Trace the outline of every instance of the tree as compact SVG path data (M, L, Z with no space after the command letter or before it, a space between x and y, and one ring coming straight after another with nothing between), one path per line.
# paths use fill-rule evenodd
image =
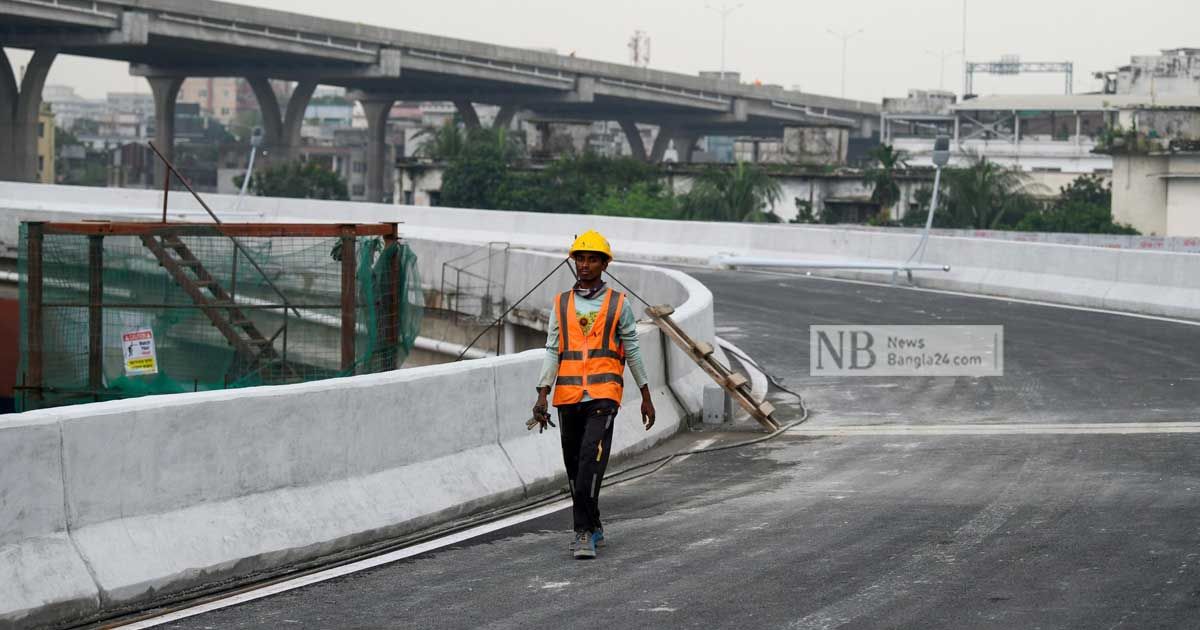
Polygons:
M426 138L417 151L418 156L441 162L449 162L459 157L473 145L492 144L506 161L515 161L521 159L525 149L507 129L491 128L461 129L454 121L448 121L440 127L430 127L417 134L417 138Z
M763 169L740 161L732 168L710 167L698 177L692 189L683 199L683 212L685 218L701 220L751 222L768 222L773 220L771 210L782 198L782 187Z
M462 153L466 143L466 136L452 121L448 121L440 127L428 127L416 135L413 139L424 138L424 140L417 150L415 155L441 162L447 162L457 157Z
M1111 185L1106 183L1100 176L1083 175L1061 189L1059 199L1048 209L1026 215L1015 227L1018 231L1138 235L1138 231L1131 226L1114 223L1111 208Z
M513 196L512 190L514 184L509 161L500 145L488 142L469 142L464 144L457 155L450 161L444 173L440 204L454 207L487 209L508 209L507 199Z
M881 144L872 149L869 154L873 161L871 165L866 170L864 175L866 183L872 186L873 190L871 200L879 205L882 212L891 217L893 208L900 198L901 194L900 187L896 179L897 171L907 169L906 152L895 150L892 145Z
M257 196L335 200L349 200L347 185L337 174L314 162L293 161L274 165L253 175L249 187ZM241 186L244 176L235 177L235 184Z
M610 189L606 196L590 201L588 208L588 214L671 220L680 218L679 203L675 196L656 183L640 182L628 190Z
M1026 175L1018 169L1003 167L982 157L975 157L967 167L948 169L943 173L945 188L940 197L944 200L937 212L946 214L942 223L935 214L935 224L940 223L945 227L976 229L995 229L1015 225L1026 214L1037 209L1037 204L1030 192L1032 188Z

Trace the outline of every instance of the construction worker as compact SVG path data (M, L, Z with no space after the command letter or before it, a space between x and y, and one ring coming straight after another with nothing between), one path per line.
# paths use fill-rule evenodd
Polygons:
M626 296L606 286L602 276L614 256L608 241L596 231L589 231L577 238L569 250L579 279L572 289L558 295L551 310L546 346L547 351L537 389L534 417L548 423L547 399L554 384L553 404L558 410L563 457L573 501L574 536L570 548L576 559L596 558L596 547L604 545L604 534L598 506L598 496L609 458L615 418L622 399L626 363L641 393L641 416L647 432L655 423L655 412L638 343L635 317Z

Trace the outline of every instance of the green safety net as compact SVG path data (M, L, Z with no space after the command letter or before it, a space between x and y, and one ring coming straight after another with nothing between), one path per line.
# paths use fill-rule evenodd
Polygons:
M29 229L21 225L18 262L21 314L21 356L16 397L18 411L72 404L152 395L302 382L398 369L407 357L419 333L424 307L415 253L402 243L387 245L378 237L356 237L354 365L345 367L342 354L342 246L339 238L289 237L230 237L191 229L174 236L161 236L157 253L141 236L105 236L101 239L100 380L94 383L91 358L89 294L92 284L89 235L46 235L42 236L41 384L30 381ZM146 364L147 343L131 340L144 330L152 331L155 373L137 373ZM163 265L163 254L177 263Z

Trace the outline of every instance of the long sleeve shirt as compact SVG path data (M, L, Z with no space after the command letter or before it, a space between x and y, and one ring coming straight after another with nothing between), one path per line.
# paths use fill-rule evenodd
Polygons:
M639 389L647 383L647 377L638 342L636 320L627 299L618 318L617 335L624 348L627 365ZM546 351L538 387L551 387L555 382L559 365L559 328L558 323L551 306L546 345ZM576 294L574 298L577 319L584 318L594 323L603 301L603 294L591 299L584 298ZM591 400L585 392L583 401Z

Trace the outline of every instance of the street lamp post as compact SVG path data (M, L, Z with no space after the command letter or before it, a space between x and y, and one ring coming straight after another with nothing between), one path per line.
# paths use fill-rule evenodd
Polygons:
M726 72L726 50L727 20L730 15L737 10L744 7L744 3L739 3L732 7L724 3L718 8L706 2L705 7L717 13L721 19L721 51L720 74L720 80L724 81Z
M842 40L842 58L841 81L841 97L845 99L846 93L847 52L849 40L863 33L865 29L861 29L851 32L847 31L843 32L834 31L833 29L826 29L830 34Z

